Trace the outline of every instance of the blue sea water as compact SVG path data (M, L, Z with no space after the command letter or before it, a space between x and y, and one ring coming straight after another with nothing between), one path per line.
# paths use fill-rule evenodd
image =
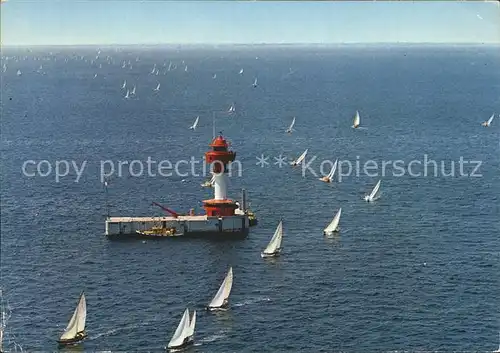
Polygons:
M270 47L105 47L5 48L2 53L1 111L1 288L10 313L4 344L13 351L17 342L26 351L53 351L82 290L87 294L87 340L75 351L160 351L170 339L186 307L199 310L193 352L242 352L491 351L497 348L500 327L499 294L499 266L500 118L487 129L479 124L500 110L500 48L484 46L395 46ZM206 176L132 176L126 164L120 177L117 170L119 161L176 161L193 157L200 161L213 136L213 113L217 128L230 140L243 169L240 176L232 176L229 194L236 199L243 186L260 221L246 240L234 241L186 240L111 241L104 236L104 219L108 205L112 216L162 215L161 210L150 205L153 200L182 213L193 207L201 213L201 202L213 192L200 187ZM26 160L74 161L79 167L87 161L79 182L73 169L57 183L54 175L25 177L21 169ZM230 264L235 272L230 311L215 315L202 310L216 292ZM381 177L381 162L401 160L403 165L426 158L437 162L428 176L397 175L390 163ZM349 160L354 173L329 185L318 181L321 160L342 160L345 174ZM282 257L266 262L260 256L281 217L285 221ZM295 158L307 148L314 172L274 164L274 157ZM326 239L321 232L341 206L343 211L338 236ZM106 194L100 179L100 162L108 160L116 167ZM382 178L382 196L376 203L365 203L362 198ZM370 177L363 172L363 164L372 159L379 165ZM350 128L355 111L360 110L362 130ZM480 176L460 175L459 159L464 158L463 174L471 174L478 160ZM124 79L130 91L135 84L137 95L125 100ZM268 156L270 165L258 166L256 156ZM284 132L295 115L297 121L292 135ZM201 119L196 131L187 130L197 116ZM454 176L443 176L441 162L448 175L454 162ZM224 113L235 102L236 114ZM414 171L424 173L423 165L414 164ZM362 167L356 176L356 160ZM150 73L155 64L159 75ZM152 91L161 82L160 92Z

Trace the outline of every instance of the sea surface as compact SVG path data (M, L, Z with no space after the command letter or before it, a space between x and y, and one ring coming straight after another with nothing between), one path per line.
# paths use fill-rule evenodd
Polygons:
M67 351L161 351L171 338L186 306L199 311L194 344L187 352L284 352L491 351L498 348L500 324L500 238L499 209L500 181L500 47L488 46L346 46L110 47L3 48L2 57L1 98L1 285L8 319L4 344L12 351L54 351L82 290L87 297L87 338L81 346ZM162 215L162 210L150 204L153 200L178 212L201 211L201 200L211 197L213 190L199 186L208 177L199 166L213 136L214 122L217 134L220 130L237 153L241 173L232 174L229 195L237 200L243 187L260 222L246 239L225 241L175 239L113 241L104 236L104 217ZM216 292L230 265L235 273L228 312L213 314L202 310ZM154 161L198 160L195 174L162 176L154 168L148 177L147 157ZM268 262L259 257L282 217L284 225L283 256ZM321 161L342 161L342 179L330 184L319 182ZM276 164L274 157L285 156L289 162L307 149L310 169ZM341 207L340 233L326 238L322 231ZM73 164L67 174L55 181L56 160L63 175L65 161L84 168L78 181ZM362 198L381 179L381 196L375 203L365 203ZM105 189L100 177L102 165L116 168ZM361 117L361 129L350 128L357 109ZM494 113L498 114L489 129L480 125ZM284 133L294 116L296 121L293 134ZM119 176L119 162L133 162L132 174L124 163ZM136 85L136 95L125 100L124 95ZM198 115L201 119L195 131L188 129ZM256 164L261 155L269 158L263 167ZM30 160L28 175L23 175L23 162ZM44 177L37 174L34 164L46 159L39 168ZM190 172L188 164L180 164L180 172ZM369 159L371 167L365 174L362 167ZM390 163L399 160L403 173ZM226 113L233 102L237 112ZM424 177L424 158L429 168ZM324 175L332 165L325 162ZM413 175L407 173L412 160Z

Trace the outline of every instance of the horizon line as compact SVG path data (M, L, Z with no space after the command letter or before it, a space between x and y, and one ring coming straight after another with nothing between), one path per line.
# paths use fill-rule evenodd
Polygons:
M481 45L500 46L500 42L404 42L398 41L396 42L330 42L326 43L316 42L272 42L250 43L181 43L89 43L67 44L44 43L42 44L6 44L0 43L0 48L15 47L70 47L99 46L103 47L134 46L166 47L191 46L223 46L227 47L232 46L244 46L248 47L253 46L328 46L351 45Z

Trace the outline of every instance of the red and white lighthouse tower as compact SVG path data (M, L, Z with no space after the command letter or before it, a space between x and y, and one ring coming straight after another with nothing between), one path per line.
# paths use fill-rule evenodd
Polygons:
M207 163L212 164L212 172L214 176L214 198L212 199L203 201L203 206L206 212L207 216L234 216L236 207L237 209L238 207L234 201L227 198L227 189L229 181L228 174L228 164L236 159L236 153L228 150L229 145L222 135L220 135L214 139L209 146L213 149L205 153L205 159Z

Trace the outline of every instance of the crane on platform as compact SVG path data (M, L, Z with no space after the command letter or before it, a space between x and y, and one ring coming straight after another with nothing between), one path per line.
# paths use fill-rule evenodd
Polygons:
M153 205L160 207L162 210L168 213L174 217L175 218L176 218L180 215L174 211L169 209L170 208L165 207L160 204L157 203L153 201L152 204Z

